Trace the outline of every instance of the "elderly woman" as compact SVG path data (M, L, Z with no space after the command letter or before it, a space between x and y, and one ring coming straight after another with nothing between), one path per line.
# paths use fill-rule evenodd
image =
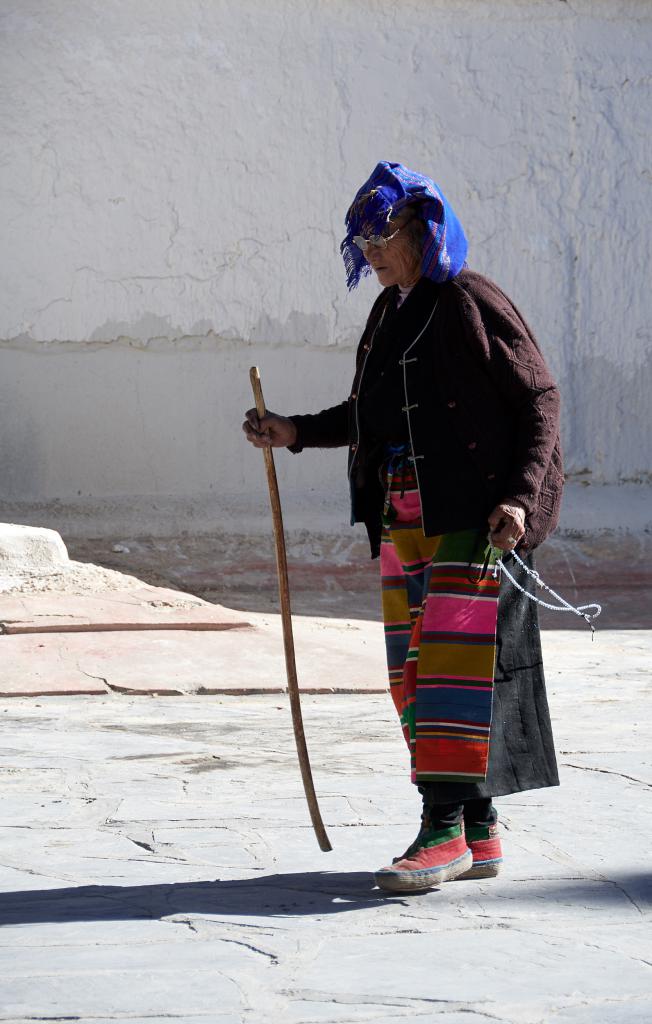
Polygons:
M374 558L379 555L390 690L410 752L412 778L424 800L419 834L404 853L374 875L379 886L390 891L420 890L453 878L484 878L496 875L503 857L492 797L559 784L543 672L536 605L505 578L495 560L516 548L529 566L532 551L557 524L563 477L558 434L559 394L529 328L509 298L489 279L467 268L467 243L462 227L435 182L398 164L382 162L359 190L346 216L347 234L341 246L350 289L372 270L384 288L373 305L359 347L349 399L317 414L285 417L270 413L261 419L250 409L242 429L253 446L286 446L290 449L347 446L353 522L365 522Z

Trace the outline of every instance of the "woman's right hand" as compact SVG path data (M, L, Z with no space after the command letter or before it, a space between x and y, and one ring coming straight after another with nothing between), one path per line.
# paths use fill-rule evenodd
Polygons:
M248 441L258 448L273 447L286 447L294 444L297 438L297 429L291 419L268 412L260 419L255 408L246 411L246 419L242 426L243 430Z

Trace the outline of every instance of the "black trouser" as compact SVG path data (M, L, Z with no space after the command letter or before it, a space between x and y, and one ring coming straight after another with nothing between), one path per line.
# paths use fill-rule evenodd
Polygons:
M418 787L423 797L424 813L428 820L429 827L433 829L444 829L460 824L463 819L466 827L491 825L497 822L497 812L492 803L492 798L482 798L446 803L432 803L429 799L428 783L424 783Z

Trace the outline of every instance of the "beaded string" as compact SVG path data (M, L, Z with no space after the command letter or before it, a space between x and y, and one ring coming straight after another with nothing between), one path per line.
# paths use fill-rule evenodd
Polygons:
M495 554L494 576L497 576L497 567L504 571L511 583L528 598L542 607L553 611L566 612L571 612L583 618L590 627L593 641L595 630L591 620L596 618L601 614L602 608L597 602L575 607L568 602L544 582L537 571L530 569L513 550L511 554L528 576L534 578L535 584L552 595L560 604L556 605L549 603L530 593L518 582L506 567L502 557L500 549L494 549L490 541L489 545ZM589 609L597 609L593 612L589 612Z

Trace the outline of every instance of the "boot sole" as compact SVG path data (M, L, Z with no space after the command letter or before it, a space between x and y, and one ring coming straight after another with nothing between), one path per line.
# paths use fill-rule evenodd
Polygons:
M420 891L435 887L445 881L456 879L472 867L472 853L468 849L463 855L447 864L427 869L406 872L394 871L379 871L375 873L375 880L378 887L386 891L397 892L409 892Z
M456 875L454 880L462 880L479 879L495 877L499 874L501 867L501 860L475 864L467 871L460 875Z

